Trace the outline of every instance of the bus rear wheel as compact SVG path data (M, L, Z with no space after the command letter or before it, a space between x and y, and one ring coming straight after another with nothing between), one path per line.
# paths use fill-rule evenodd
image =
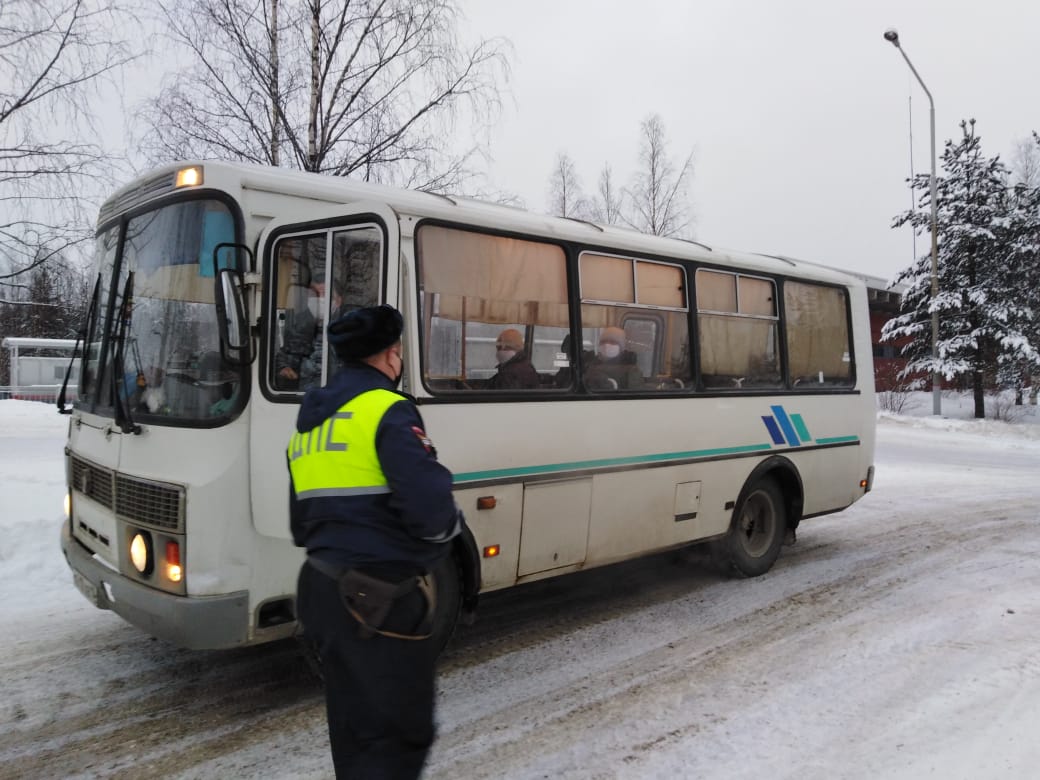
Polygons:
M755 483L736 508L728 533L720 543L720 551L726 564L738 575L746 577L760 576L768 571L778 558L786 529L786 513L782 492L774 479L767 477Z

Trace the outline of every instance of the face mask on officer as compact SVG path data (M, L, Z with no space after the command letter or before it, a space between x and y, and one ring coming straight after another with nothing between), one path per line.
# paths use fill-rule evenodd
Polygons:
M396 388L400 383L403 373L403 358L399 348L395 350L391 349L390 354L396 356L398 367L397 365L396 375L392 378L393 386ZM390 360L389 355L387 360Z
M504 364L513 358L518 353L512 349L500 349L495 352L499 364Z
M600 352L602 356L608 359L612 359L617 358L620 354L621 350L619 345L608 343L601 343L600 348Z

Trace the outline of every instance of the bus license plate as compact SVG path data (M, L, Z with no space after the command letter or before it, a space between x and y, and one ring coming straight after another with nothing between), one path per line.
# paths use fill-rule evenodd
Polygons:
M98 590L96 586L77 572L73 572L73 580L75 585L85 598L96 607L100 606L98 598Z

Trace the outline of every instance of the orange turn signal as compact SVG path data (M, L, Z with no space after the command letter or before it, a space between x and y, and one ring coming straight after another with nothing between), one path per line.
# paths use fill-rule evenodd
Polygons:
M180 582L183 575L183 571L180 560L179 545L176 541L167 541L166 546L166 574L168 579L172 582Z
M489 545L483 549L483 557L488 558L496 557L501 553L500 545Z
M498 503L494 496L485 496L483 497L478 497L477 502L477 509L479 510L494 509Z

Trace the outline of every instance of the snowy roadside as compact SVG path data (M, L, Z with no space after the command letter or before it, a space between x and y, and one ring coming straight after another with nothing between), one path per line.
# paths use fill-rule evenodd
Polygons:
M461 632L441 671L439 709L441 732L427 774L432 778L759 778L1032 778L1040 761L1034 735L1040 725L1040 568L1039 426L1034 416L1013 425L954 418L949 419L879 414L876 489L847 512L807 521L770 574L748 582L722 579L694 557L660 556L531 586L485 599L478 624ZM0 778L50 777L315 778L330 776L321 692L286 645L209 653L181 651L150 639L111 614L93 609L75 590L59 550L65 421L46 405L6 401L0 403L0 581L4 594L0 614Z

